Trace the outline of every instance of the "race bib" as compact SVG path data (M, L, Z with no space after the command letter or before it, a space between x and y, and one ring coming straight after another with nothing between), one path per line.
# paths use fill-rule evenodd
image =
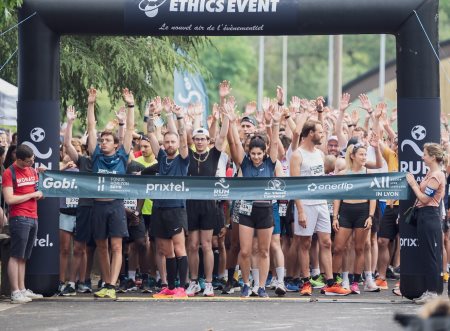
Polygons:
M252 212L252 202L246 201L245 200L241 200L240 206L239 209L239 214L247 216L250 216Z
M137 206L137 200L135 199L125 199L124 202L125 209L126 208L133 210L133 211L136 210Z
M287 203L281 203L280 201L279 206L279 213L280 217L285 217L287 212Z
M73 198L66 198L66 201L65 201L67 208L76 208L78 205L78 198L71 197Z

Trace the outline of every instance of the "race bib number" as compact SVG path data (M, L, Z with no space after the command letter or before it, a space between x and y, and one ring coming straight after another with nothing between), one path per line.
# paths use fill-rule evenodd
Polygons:
M76 208L78 205L78 198L66 198L66 201L65 201L67 208Z
M311 175L314 176L319 176L324 175L324 169L323 165L316 165L318 166L313 166L310 168L311 172Z
M243 200L241 200L241 203L239 209L239 214L247 216L250 216L252 212L252 202L247 201Z
M137 200L135 199L126 199L125 201L124 199L124 204L125 208L127 208L133 210L133 211L136 210L137 206Z
M287 204L285 203L279 203L279 213L280 217L285 217L287 212Z

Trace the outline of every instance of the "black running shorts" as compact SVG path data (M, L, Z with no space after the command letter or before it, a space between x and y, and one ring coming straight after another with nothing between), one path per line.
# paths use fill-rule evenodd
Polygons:
M186 234L187 228L187 214L185 208L170 207L168 208L153 208L152 214L152 218L150 226L152 236L156 238L166 239L170 239L177 234L184 230Z
M239 217L239 224L250 227L256 229L266 229L270 228L274 226L273 212L273 208L271 202L269 206L260 207L253 205L251 215L249 216L244 215L240 214Z
M369 202L350 204L352 203L347 203L341 202L339 213L339 226L344 228L348 228L352 229L357 228L365 228L365 223L369 215Z
M94 201L92 213L93 231L93 236L95 240L102 240L113 237L122 237L120 238L128 237L127 223L125 209L123 200L117 199L119 200L105 201Z
M386 238L390 240L394 240L399 232L399 226L397 222L398 217L399 213L399 206L393 206L393 208L386 206L384 214L380 224L380 228L378 233L378 237L382 238Z

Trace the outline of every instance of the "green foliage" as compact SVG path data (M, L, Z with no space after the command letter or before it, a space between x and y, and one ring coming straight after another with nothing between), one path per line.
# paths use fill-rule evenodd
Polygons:
M14 11L22 5L23 1L24 0L1 0L0 3L0 21L7 21L11 20L14 16Z

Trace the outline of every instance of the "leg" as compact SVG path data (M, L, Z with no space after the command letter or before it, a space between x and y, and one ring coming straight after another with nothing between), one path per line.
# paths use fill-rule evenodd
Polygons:
M249 276L251 264L252 244L253 240L253 236L255 229L244 225L239 224L239 231L240 253L239 251L240 259L240 265L242 273L242 276L244 283L249 284Z
M334 248L333 254L332 265L333 273L339 273L341 269L342 265L343 255L345 254L348 241L352 234L352 229L340 227L338 232L335 233Z
M15 292L15 291L19 290L19 267L20 261L21 259L13 257L10 257L8 263L8 276L11 289L11 292Z
M111 276L110 269L111 271L110 258L108 246L108 241L107 239L103 239L101 240L96 240L97 253L103 280L106 284L110 284L111 278ZM120 252L121 256L122 252Z
M63 230L59 230L60 248L60 252L59 256L60 260L59 276L60 282L64 283L66 280L66 272L69 268L70 245L71 243L72 233Z
M202 246L204 266L205 276L207 284L212 282L212 276L214 265L214 257L212 247L212 240L213 230L201 230L200 233L200 237Z
M310 276L310 259L309 252L311 245L312 238L309 236L298 236L300 245L299 253L299 257L301 269L301 273L303 278L309 278Z
M367 243L369 239L369 234L370 234L369 230L366 230L362 228L358 228L354 230L354 242L355 256L354 273L357 274L361 274L363 271L364 266L365 262L364 259L364 255L366 251L365 248L367 247Z
M273 229L272 227L267 229L257 229L258 246L259 260L258 259L259 275L259 283L261 287L265 286L268 274L270 262L269 255L270 243Z
M321 265L323 266L322 270L325 274L327 280L333 278L332 269L332 265L331 242L331 237L330 233L317 232L318 239L320 250L319 250Z
M198 280L199 257L199 249L200 235L200 231L198 230L193 230L195 231L190 231L188 237L188 249L189 271L191 280Z
M118 277L119 276L122 263L122 238L120 237L112 237L111 240L111 251L112 259L111 257L110 276L109 283L114 286L116 284Z
M389 248L390 240L387 238L378 237L378 246L379 252L378 259L379 257L378 266L379 277L384 280L386 279L386 272L389 262L390 258L389 253Z

